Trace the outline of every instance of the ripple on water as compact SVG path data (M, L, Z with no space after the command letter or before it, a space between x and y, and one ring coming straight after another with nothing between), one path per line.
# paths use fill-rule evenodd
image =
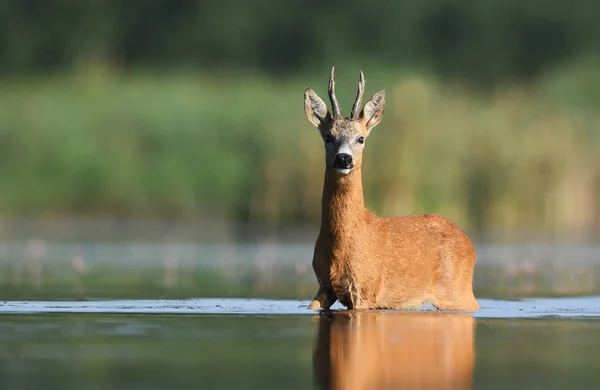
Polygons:
M234 299L204 298L202 299L176 300L146 300L66 301L8 301L0 304L0 313L6 314L57 313L62 313L161 314L220 314L275 315L279 314L292 315L313 315L317 312L306 310L310 301L247 299ZM511 301L483 299L478 300L481 310L472 314L477 318L530 318L553 317L600 317L600 296L587 296L583 297L526 299ZM331 309L344 311L344 307L337 303ZM422 310L431 310L426 307Z

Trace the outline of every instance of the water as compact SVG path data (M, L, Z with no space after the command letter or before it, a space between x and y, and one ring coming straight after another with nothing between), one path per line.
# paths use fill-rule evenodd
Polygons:
M0 241L0 296L8 300L71 300L95 298L120 299L219 297L237 298L242 297L284 299L311 299L316 290L315 278L311 266L313 241L285 243L274 241L242 243L200 243L170 239L151 241L50 241L34 237L24 240ZM545 244L492 245L475 244L478 256L474 279L474 289L478 297L493 298L516 298L526 296L562 296L600 294L600 244L553 245Z
M67 239L51 225L45 232L26 226L10 235L0 228L0 384L7 389L158 389L167 388L246 389L597 389L600 385L600 245L594 243L552 244L475 244L479 257L475 274L474 289L482 309L475 313L441 313L426 307L420 312L346 311L337 303L332 313L318 314L305 309L317 288L310 266L313 239L241 241L221 240L201 234L201 239L148 229L133 237L117 226L109 237L81 233L86 229L75 229Z
M600 383L600 372L597 365L600 347L600 320L582 315L600 315L600 298L586 298L576 310L577 298L560 303L535 301L515 304L535 320L519 318L515 312L498 319L493 316L502 312L502 302L482 301L483 310L475 315L426 312L411 313L339 311L328 314L307 313L302 302L232 300L221 304L216 301L163 302L15 303L5 303L0 314L0 377L6 389L150 389L173 388L230 389L525 389L595 389ZM59 312L49 314L50 308Z
M209 299L161 300L95 300L71 302L67 301L8 301L0 302L0 314L80 313L107 314L121 314L125 315L138 314L171 315L180 314L235 315L282 315L313 316L316 312L307 310L310 301L247 299L213 298ZM524 299L510 301L483 299L477 299L482 309L471 314L474 318L521 319L550 318L548 317L567 318L587 317L600 319L600 296L588 296L586 297ZM425 314L453 314L436 310L432 305L424 305L418 313ZM332 311L347 311L340 303L336 302L332 307ZM381 311L381 313L398 313L395 311ZM352 311L353 315L359 311Z

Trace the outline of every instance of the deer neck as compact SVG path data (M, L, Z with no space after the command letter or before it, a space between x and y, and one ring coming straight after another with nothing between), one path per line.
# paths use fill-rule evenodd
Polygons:
M361 171L360 167L353 170L347 175L340 174L330 169L326 168L324 188L322 200L322 215L321 230L330 233L331 237L334 241L343 240L350 237L353 234L364 224L364 216L365 210L362 184Z

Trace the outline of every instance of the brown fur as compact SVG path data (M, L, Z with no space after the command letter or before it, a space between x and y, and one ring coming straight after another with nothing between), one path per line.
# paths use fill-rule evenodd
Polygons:
M313 361L315 373L321 388L334 390L385 389L396 388L430 390L458 389L465 390L472 388L475 356L474 345L475 321L471 315L442 315L419 313L343 312L331 316L321 315L319 321L319 329Z
M383 116L385 97L383 91L378 91L366 104L358 119L333 118L320 98L309 88L305 93L305 109L308 119L319 128L323 137L331 137L352 152L354 166L347 174L341 173L331 166L337 152L331 144L327 150L325 178L323 191L321 229L314 248L313 267L320 287L308 309L327 310L337 299L349 309L418 309L423 303L431 303L439 309L448 310L473 311L480 309L472 290L472 280L476 257L471 241L457 226L447 219L434 214L416 215L386 218L378 216L364 206L361 172L363 145L353 142L360 135L367 137L373 127L377 125Z

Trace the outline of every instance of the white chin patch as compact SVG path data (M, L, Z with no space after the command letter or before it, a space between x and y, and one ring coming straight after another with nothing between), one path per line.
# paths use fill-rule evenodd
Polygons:
M341 174L346 175L350 173L350 169L336 169L337 172Z

